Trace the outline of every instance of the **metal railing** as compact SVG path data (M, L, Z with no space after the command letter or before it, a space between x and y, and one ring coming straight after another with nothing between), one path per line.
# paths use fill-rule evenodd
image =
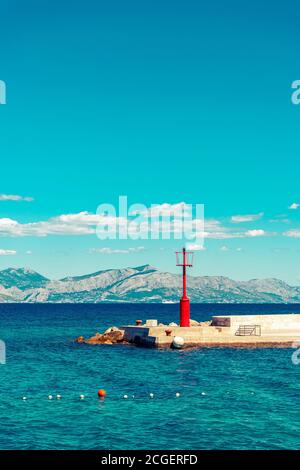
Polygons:
M235 333L236 336L261 336L261 325L240 325L238 329Z

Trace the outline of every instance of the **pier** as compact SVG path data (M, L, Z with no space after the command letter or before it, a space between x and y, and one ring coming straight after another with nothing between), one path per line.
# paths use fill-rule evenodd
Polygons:
M244 348L263 347L294 347L298 342L300 347L300 314L248 315L233 315L213 316L211 320L204 322L199 322L190 319L190 300L187 295L187 284L186 267L193 267L193 253L183 248L181 252L176 252L176 265L182 267L182 294L179 305L179 324L172 322L168 324L158 323L158 319L149 319L144 322L136 319L136 325L126 325L119 328L111 327L102 334L97 333L88 340L81 336L76 339L77 343L96 344L111 344L120 343L133 344L144 347L163 348L173 348L180 349L190 347L240 347Z
M290 347L298 341L300 346L300 314L271 315L213 316L211 322L199 322L191 321L193 326L183 327L173 325L155 325L155 320L146 321L144 325L130 325L122 327L124 331L124 339L126 342L146 347L167 348L174 347L174 338L178 337L183 339L182 348L191 347Z
M275 314L269 315L213 316L211 321L204 322L190 321L190 327L182 327L174 323L167 324L158 324L157 320L146 320L144 324L141 320L137 320L137 324L109 328L103 334L97 333L92 337L88 339L81 337L77 338L76 342L95 345L100 344L110 345L117 343L130 344L142 347L159 348L175 348L179 349L195 347L200 348L206 347L255 348L261 348L266 347L273 348L292 347L300 344L300 314Z

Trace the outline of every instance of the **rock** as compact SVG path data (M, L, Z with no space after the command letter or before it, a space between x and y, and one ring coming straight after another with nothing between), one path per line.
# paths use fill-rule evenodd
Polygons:
M199 326L211 326L212 322L213 321L206 321L202 322L199 322Z
M198 321L194 320L191 319L190 322L190 326L199 326L200 324Z
M170 322L168 326L174 326L172 327L177 326L178 326L177 323L173 322L171 322L171 324Z
M86 339L82 336L76 339L75 341L80 343L91 344L95 345L96 344L111 344L123 342L124 336L124 331L114 327L107 329L104 334L97 333L93 336L88 339Z
M108 334L108 333L116 331L120 331L119 328L118 328L114 326L110 327L104 332L104 334Z
M80 336L74 340L76 341L74 342L81 343L85 341L85 338L82 336Z
M96 333L96 334L87 340L85 341L92 341L96 342L101 341L101 339L103 335L99 333Z
M104 334L103 337L105 340L109 340L113 342L113 343L120 342L123 340L124 336L124 331L120 330L116 330L118 331L113 331L109 333Z

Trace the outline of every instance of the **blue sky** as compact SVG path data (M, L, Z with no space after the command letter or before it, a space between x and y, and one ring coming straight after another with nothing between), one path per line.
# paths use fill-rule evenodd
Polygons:
M119 195L127 195L130 204L176 204L180 202L204 204L208 230L204 249L197 252L193 274L223 275L238 279L258 277L279 277L293 284L300 284L300 207L290 205L300 203L299 173L300 167L300 107L291 103L291 83L300 78L299 47L300 6L295 2L270 2L210 1L91 1L1 0L0 77L7 85L7 105L0 105L0 136L1 175L0 200L0 269L9 266L28 266L52 277L84 273L102 269L151 263L161 269L175 271L174 250L182 245L177 241L124 240L104 241L98 239L87 219L101 203L117 204ZM33 199L29 201L11 197L16 195Z

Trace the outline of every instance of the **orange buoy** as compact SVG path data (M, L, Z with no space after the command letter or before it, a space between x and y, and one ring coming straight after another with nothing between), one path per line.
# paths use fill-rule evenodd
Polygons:
M106 391L104 389L100 389L99 391L98 389L98 397L100 398L104 398L106 395Z

